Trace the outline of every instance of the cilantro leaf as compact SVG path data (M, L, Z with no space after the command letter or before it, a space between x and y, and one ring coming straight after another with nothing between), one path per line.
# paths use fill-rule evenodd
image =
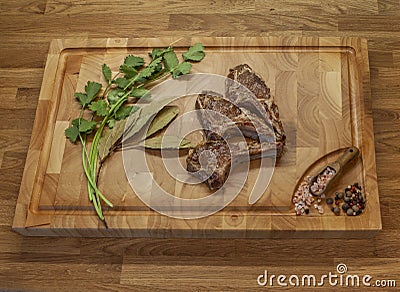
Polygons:
M83 108L87 106L98 94L100 91L102 86L100 83L88 81L86 86L85 87L85 93L75 93L74 96L78 99L80 103Z
M173 78L175 78L179 76L180 75L188 74L190 72L192 65L191 63L187 62L183 62L177 66L173 69L172 74Z
M122 93L122 95L124 94L124 90L120 89L121 88L118 88L110 90L107 96L107 98L110 104L112 104L116 103L121 96Z
M87 96L90 100L91 101L97 96L100 91L102 87L102 86L100 83L88 81L86 86L85 87L85 91Z
M141 97L149 98L150 96L150 94L149 90L142 88L134 88L131 93L131 96L138 98L143 98Z
M155 71L155 67L151 67L149 66L145 68L139 73L139 79L146 78L152 77L151 76L154 72Z
M97 123L93 121L89 121L85 119L81 118L79 123L79 120L78 122L78 126L79 132L88 134L95 128L96 124Z
M91 101L91 99L84 93L75 93L74 96L78 99L80 104L81 104L82 107L86 107Z
M196 44L190 47L187 52L183 53L182 55L184 60L187 61L195 61L197 62L202 60L205 56L204 50L204 46L200 43L196 43Z
M109 83L111 79L111 75L112 73L110 68L105 64L103 64L102 67L102 72L104 77L108 83Z
M126 57L124 61L124 65L131 67L139 67L143 65L144 64L144 60L143 58L132 55L130 55Z
M150 54L149 54L152 58L153 60L161 56L162 56L163 52L163 50L159 48L154 48Z
M129 82L130 81L125 78L118 78L114 81L118 86L118 87L123 89L124 88L128 85Z
M109 119L107 122L109 128L112 129L114 127L116 120L114 119Z
M170 71L178 65L179 63L178 59L174 51L173 50L168 52L163 55L164 60L164 64L167 70Z
M79 134L79 131L77 127L73 125L73 126L70 127L66 129L65 130L64 132L66 137L73 143L75 143L77 138Z
M153 60L159 57L164 56L162 55L168 52L173 51L173 48L170 46L164 49L158 48L154 48L151 53L148 54L151 56Z
M133 108L133 106L122 106L115 112L115 116L114 114L116 120L121 120L126 118L131 112Z
M168 52L173 51L173 47L172 46L168 46L170 47L165 48L162 53L163 54L167 53Z
M120 66L120 71L124 73L126 78L130 79L131 78L137 75L138 73L137 71L134 67L126 65L127 64L124 64Z
M78 118L77 118L72 121L72 125L78 128L79 128L80 119Z
M155 73L161 73L159 72L163 71L163 67L161 63L160 63L156 65L155 68Z
M77 128L79 132L83 133L90 134L91 132L95 127L96 126L96 122L92 121L89 121L83 118L77 118L72 121L72 125Z
M106 116L108 112L107 107L107 103L105 102L106 101L102 99L97 101L92 102L89 106L89 109L96 113L97 116Z
M159 58L154 59L147 67L140 71L139 76L139 78L147 78L151 77L154 72L156 71L157 67L161 62L162 61L162 57L157 57Z

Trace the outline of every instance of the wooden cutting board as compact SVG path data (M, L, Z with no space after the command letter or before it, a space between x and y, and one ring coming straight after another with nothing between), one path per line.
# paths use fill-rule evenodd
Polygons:
M372 237L381 227L381 223L375 161L374 139L371 106L367 41L359 38L271 37L256 38L199 38L171 39L77 39L55 40L51 42L32 135L19 195L13 226L14 230L25 235L93 236L166 237ZM258 173L258 161L252 162L247 180L239 195L224 209L208 217L188 220L169 218L150 209L134 193L126 177L120 152L114 153L102 170L99 187L114 204L114 209L105 209L108 229L98 220L87 197L87 186L81 164L81 146L72 144L64 138L64 131L78 114L79 107L73 95L75 91L82 91L88 80L102 82L101 66L104 62L116 73L126 54L145 56L153 47L165 47L173 42L177 52L181 52L194 42L202 42L206 48L206 59L193 66L192 72L212 73L226 76L229 69L246 62L263 77L275 98L287 136L287 152L277 163L271 182L261 199L254 205L248 205L248 193ZM326 206L324 215L313 212L306 216L296 216L293 209L292 195L303 176L314 172L325 163L335 160L344 148L353 145L359 147L362 155L336 183L332 191L343 190L349 183L360 182L368 201L366 210L359 216L335 216ZM186 185L169 176L157 151L146 151L146 157L155 183L179 197L192 198L211 194L205 185ZM177 101L181 113L194 108L195 97L190 96Z

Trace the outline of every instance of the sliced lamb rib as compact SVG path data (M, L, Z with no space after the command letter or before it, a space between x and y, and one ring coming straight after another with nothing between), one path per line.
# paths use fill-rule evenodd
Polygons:
M276 156L280 158L283 154L286 138L279 116L279 112L273 98L270 94L270 90L265 83L246 63L231 69L228 77L234 81L226 81L226 99L214 93L205 93L198 96L196 102L196 108L202 110L199 117L202 124L205 131L207 141L199 144L195 148L190 150L187 159L187 170L206 182L211 190L215 190L221 188L227 178L232 165L248 155L252 159L274 155L276 150ZM228 137L233 123L235 129L239 128L247 142L231 143L231 150L228 145L222 138ZM210 114L207 110L214 111L230 119L230 124L222 120L217 115ZM259 109L260 105L264 107L266 113ZM257 97L259 103L254 99L253 94Z
M237 82L229 82L227 89L227 96L230 100L234 100L241 106L241 102L246 102L246 94L243 94L243 88L237 83L239 83L249 89L261 103L264 107L267 113L275 132L276 141L285 145L286 137L283 127L282 122L280 121L278 108L274 101L274 97L270 94L270 90L260 76L254 72L250 66L246 64L241 64L230 70L230 71L227 77Z
M242 107L240 108L231 102L221 96L209 93L207 94L200 94L196 100L196 109L203 110L199 112L202 125L205 130L206 138L208 140L214 140L221 139L221 136L229 136L229 131L234 133L237 128L242 132L243 136L251 139L265 141L272 143L274 142L274 132L270 125L267 115L262 116L254 114L253 112L246 108L247 104L242 103ZM225 117L228 119L221 119L220 115Z
M190 150L186 160L187 164L187 170L195 174L200 180L205 181L211 190L216 190L222 187L228 177L231 167L247 158L247 154L251 160L258 159L263 156L273 156L275 152L275 147L272 143L263 142L261 143L255 140L249 140L247 142L230 143L231 149L225 140L213 140L198 144L195 148Z

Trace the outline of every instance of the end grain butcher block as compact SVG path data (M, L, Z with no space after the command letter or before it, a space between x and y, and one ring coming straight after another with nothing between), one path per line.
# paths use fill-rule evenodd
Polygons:
M51 42L32 135L14 218L13 230L25 235L159 237L235 237L239 238L276 237L372 237L381 229L370 93L367 40L354 38L277 37L253 38L200 38L168 39L77 39L55 40ZM87 185L81 163L81 146L70 143L64 136L64 130L78 114L79 106L74 97L74 91L81 91L88 80L102 82L101 64L106 63L115 73L127 54L146 56L152 48L168 46L171 42L178 53L197 42L203 43L206 49L206 58L193 66L192 72L212 73L226 76L229 70L239 64L249 64L266 82L279 107L280 115L287 137L286 153L277 162L275 171L267 190L255 205L248 205L248 195L259 170L257 161L252 161L247 181L239 194L227 207L212 215L198 219L174 219L158 213L146 206L133 191L125 175L121 153L117 152L105 163L98 186L115 207L104 210L108 229L98 219L87 196ZM359 216L334 215L326 206L324 213L312 212L304 216L295 216L292 196L303 177L340 156L342 150L353 145L360 149L361 156L335 184L332 192L343 190L347 185L359 182L367 199L366 210ZM206 185L184 185L168 175L156 150L145 152L155 182L177 196L190 198L210 193ZM194 108L195 97L187 97L177 102L181 113Z

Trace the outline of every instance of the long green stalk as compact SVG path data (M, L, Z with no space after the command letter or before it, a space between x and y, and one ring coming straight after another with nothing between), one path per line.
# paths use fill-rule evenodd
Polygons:
M112 106L107 115L102 121L94 137L90 148L89 153L87 153L86 146L86 139L84 139L79 134L83 148L82 151L82 159L84 171L88 181L88 192L89 200L93 202L94 207L101 220L105 220L104 219L101 206L100 199L104 201L108 206L113 207L113 205L101 192L98 188L96 184L97 169L98 153L98 145L104 128L107 122L112 115L116 108L119 108L127 99L130 93L130 91L122 97Z

